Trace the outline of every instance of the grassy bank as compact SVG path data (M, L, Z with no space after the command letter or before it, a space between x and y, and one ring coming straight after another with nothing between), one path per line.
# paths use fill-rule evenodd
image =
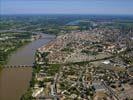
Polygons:
M0 73L2 70L2 65L0 65Z
M15 48L8 50L10 51L5 52L1 52L1 55L3 59L1 61L0 59L0 64L3 65L7 64L7 63L9 59L9 58L13 52L15 52L20 48L26 45L32 41L24 41L23 43L19 43L18 46L17 44Z

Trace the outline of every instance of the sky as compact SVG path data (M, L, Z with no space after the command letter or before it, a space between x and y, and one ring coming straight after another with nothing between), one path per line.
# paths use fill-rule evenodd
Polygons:
M108 14L129 15L133 15L133 0L0 0L0 14Z

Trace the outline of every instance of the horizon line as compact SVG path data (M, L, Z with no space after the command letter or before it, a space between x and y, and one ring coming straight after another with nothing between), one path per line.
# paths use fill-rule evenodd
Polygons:
M16 13L12 14L14 13L10 14L12 13L6 14L7 13L3 14L0 14L0 16L3 15L109 15L110 16L111 15L120 16L118 15L123 16L133 16L133 14L91 14L83 13L85 14L81 13L77 13L73 14L69 13L39 13L41 14L37 13L28 13L30 14L25 13L21 13L15 14Z

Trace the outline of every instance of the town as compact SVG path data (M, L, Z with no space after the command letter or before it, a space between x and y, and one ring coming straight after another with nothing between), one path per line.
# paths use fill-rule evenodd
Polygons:
M0 0L0 100L133 100L133 0Z
M57 38L46 45L39 48L36 53L35 62L35 67L33 73L33 78L31 82L31 88L23 98L30 97L28 94L32 94L31 98L37 99L54 100L132 100L133 96L132 97L133 89L133 77L132 79L133 72L132 68L133 64L133 35L131 30L125 35L121 35L121 30L118 29L105 27L103 28L96 28L88 30L81 31L77 30L61 35L57 36Z

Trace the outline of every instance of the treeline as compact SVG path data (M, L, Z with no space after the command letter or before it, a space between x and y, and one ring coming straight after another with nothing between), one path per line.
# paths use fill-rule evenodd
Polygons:
M7 63L8 56L14 51L18 48L30 42L31 36L32 34L27 32L21 33L13 33L9 32L11 33L0 33L0 38L3 40L0 40L0 46L1 44L0 51L0 64L4 65L5 64Z

